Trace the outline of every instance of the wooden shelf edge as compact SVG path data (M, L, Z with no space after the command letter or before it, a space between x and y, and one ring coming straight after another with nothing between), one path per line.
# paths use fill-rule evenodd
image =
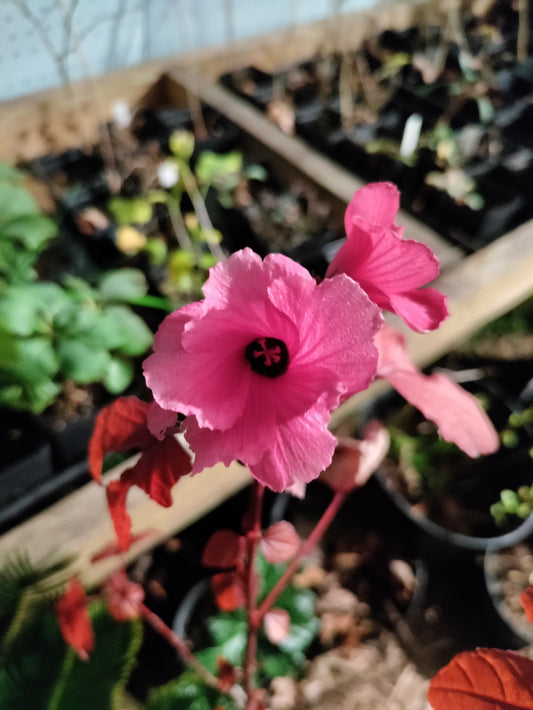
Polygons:
M215 508L247 485L251 480L248 469L235 462L229 467L218 464L192 477L188 476L180 480L173 490L174 504L169 508L163 508L151 501L143 491L134 487L128 496L128 510L132 518L132 533L147 532L146 536L132 545L131 549L122 556L113 556L91 564L91 557L116 540L107 510L104 489L93 481L89 483L0 537L0 560L18 551L26 551L32 561L39 561L48 555L73 556L72 570L79 573L88 585L100 583L112 572L194 522ZM129 464L125 463L106 474L105 479L113 478Z

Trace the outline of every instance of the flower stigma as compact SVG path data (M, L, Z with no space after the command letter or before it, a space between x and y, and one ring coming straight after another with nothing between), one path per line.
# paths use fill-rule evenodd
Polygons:
M278 377L286 372L289 364L289 353L286 345L282 340L271 337L259 337L248 344L245 350L245 354L253 371L259 374L272 378Z

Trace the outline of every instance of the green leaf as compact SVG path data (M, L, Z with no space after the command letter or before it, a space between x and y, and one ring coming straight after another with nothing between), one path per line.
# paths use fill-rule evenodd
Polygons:
M121 344L117 346L117 350L124 355L135 356L142 355L151 347L153 340L153 335L151 331L143 320L127 307L121 306L108 306L105 312L107 316L113 319L117 333L120 337Z
M151 691L147 700L146 710L212 710L217 707L221 707L227 710L235 710L236 706L230 697L209 686L192 671L187 670L178 679L172 681L166 685Z
M133 365L127 361L117 357L111 357L109 365L103 380L103 384L111 394L121 394L130 385L134 377L134 372Z
M25 215L39 214L39 209L33 197L27 190L22 187L5 182L0 183L0 231L4 224L15 218Z
M74 710L115 710L141 643L142 629L138 621L119 623L111 619L101 603L91 605L90 611L95 633L95 648L88 661L80 661L71 649L67 648L60 634L54 613L50 611L35 614L29 623L25 623L12 643L7 661L0 671L0 707L4 710Z
M216 649L207 649L199 653L212 672L216 672L216 658L221 656L234 665L242 665L246 646L246 620L244 610L240 609L233 612L225 612L212 617L206 622L213 639Z
M24 177L24 173L17 169L6 163L0 163L0 182L17 182L21 181Z
M108 208L116 221L120 225L141 224L146 224L151 220L153 212L152 204L143 198L136 198L114 197L108 201Z
M243 158L242 153L235 151L224 154L217 154L211 151L203 151L199 157L195 169L196 174L201 183L212 184L230 175L241 174L243 163Z
M107 301L111 301L128 302L135 301L143 297L147 293L148 287L144 273L138 269L130 268L123 268L118 270L108 272L100 279L98 290L100 297Z
M0 234L0 272L6 279L9 284L15 284L26 283L35 280L37 275L33 267L37 259L37 255L20 248L20 245L15 241L8 239L2 239Z
M108 352L103 349L97 349L79 340L68 340L64 339L58 344L57 353L59 359L61 372L65 378L70 379L79 384L89 384L100 380L104 377L110 362L110 357Z
M37 383L43 379L49 379L56 375L59 365L54 349L51 343L47 338L41 337L33 337L19 340L16 345L17 351L17 363L10 370L9 374L15 381L33 383Z
M0 293L0 327L4 330L19 336L29 336L39 331L41 323L38 313L40 302L35 298L35 294L25 286L13 286Z
M27 214L17 216L8 221L4 221L0 222L0 236L18 239L29 250L40 253L48 241L57 234L57 226L51 219L39 214Z
M95 647L88 661L82 661L75 657L70 668L67 668L63 678L58 678L56 702L49 710L115 710L132 669L142 640L142 626L139 620L118 623L111 618L102 603L91 604L90 612L95 634Z

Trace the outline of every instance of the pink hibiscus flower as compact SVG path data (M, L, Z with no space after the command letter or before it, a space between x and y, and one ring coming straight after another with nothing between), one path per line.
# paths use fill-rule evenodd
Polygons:
M360 284L372 301L382 308L397 314L415 331L423 332L437 328L448 315L445 297L433 288L419 288L436 278L439 272L439 262L429 247L414 240L403 239L403 228L395 224L394 220L399 208L399 191L392 183L374 183L366 186L356 192L345 213L345 224L347 240L336 254L326 273L327 278L344 272Z
M276 491L280 491L295 483L313 480L331 461L337 439L327 430L330 413L344 397L368 387L375 373L378 358L373 338L382 321L380 312L358 285L344 275L325 280L319 286L304 268L286 257L276 254L267 256L264 261L249 249L244 249L213 268L204 287L205 300L183 307L166 318L155 337L154 352L145 362L145 377L158 405L163 409L186 414L186 437L195 455L193 474L220 461L227 465L233 460L240 460L248 466L256 480Z
M442 374L436 373L427 376L420 372L410 360L406 350L403 336L392 328L384 324L376 337L376 342L379 352L379 359L377 376L387 380L400 394L426 417L437 425L440 434L446 441L453 442L468 455L472 457L494 453L499 447L498 435L487 415L476 398Z

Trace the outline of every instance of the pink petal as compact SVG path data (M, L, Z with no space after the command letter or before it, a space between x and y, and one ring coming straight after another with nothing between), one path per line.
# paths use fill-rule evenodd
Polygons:
M300 328L301 347L294 357L293 365L303 362L310 368L324 368L333 373L342 385L343 392L353 393L365 389L372 381L375 371L375 356L373 338L382 323L382 315L361 288L343 274L337 277L325 279L312 293L307 299L294 306L294 317ZM280 285L272 296L275 305L281 307L286 289ZM338 404L337 392L332 390L332 399L327 403L331 409Z
M390 297L390 306L389 310L401 316L405 323L415 331L421 333L436 329L448 316L447 298L434 288L421 288L406 294L395 294Z
M264 620L264 627L267 638L272 644L279 645L288 636L290 629L290 616L286 610L278 608L274 608L265 615Z
M314 408L301 417L297 417L286 424L279 427L269 449L257 463L247 463L253 475L259 482L277 492L281 492L298 481L307 483L316 478L331 462L337 439L326 429L329 415Z
M345 227L348 235L355 219L361 219L369 224L389 228L393 226L394 219L399 209L400 203L400 193L394 184L386 182L372 183L356 191L345 213Z
M488 417L475 397L441 374L423 375L409 360L405 349L403 336L385 325L376 340L380 351L380 364L377 374L389 382L405 399L422 412L425 417L437 425L440 435L446 440L454 443L468 455L472 457L494 453L499 447L498 435Z
M385 229L358 222L351 228L346 242L336 254L327 271L327 276L345 272L368 292L364 284L373 284L385 293L402 293L421 286L436 278L439 272L439 264L431 249L424 244L414 240L400 239Z
M279 521L268 528L263 534L261 541L261 550L268 562L275 564L287 561L293 557L300 547L301 542L298 534L292 524L287 521Z
M152 402L148 411L147 418L147 426L152 435L161 441L165 438L167 430L175 427L177 419L177 412L166 410L159 406L158 402Z

